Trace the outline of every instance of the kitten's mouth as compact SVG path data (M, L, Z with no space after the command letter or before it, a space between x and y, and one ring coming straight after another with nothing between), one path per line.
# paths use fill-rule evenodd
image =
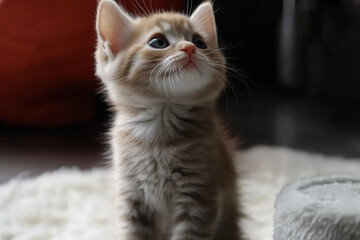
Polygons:
M189 61L184 65L183 66L184 70L185 69L197 68L196 64L192 61L191 60Z
M183 69L187 70L191 70L194 69L198 70L197 66L193 59L190 56L189 58L185 60L184 58L184 63L182 65Z

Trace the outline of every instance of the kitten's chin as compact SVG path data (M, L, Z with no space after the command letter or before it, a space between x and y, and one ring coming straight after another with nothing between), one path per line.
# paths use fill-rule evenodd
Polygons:
M161 79L161 83L157 87L158 90L167 97L173 96L176 97L184 97L196 94L203 91L206 87L210 85L211 81L211 76L206 73L201 73L198 68L194 63L188 63L183 69L182 73L174 73L174 75L169 77L170 78L165 78Z

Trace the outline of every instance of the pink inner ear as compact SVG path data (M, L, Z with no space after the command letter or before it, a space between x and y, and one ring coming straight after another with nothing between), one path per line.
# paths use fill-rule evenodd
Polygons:
M99 37L102 41L107 41L109 44L112 52L115 54L121 51L125 46L132 24L132 19L114 2L110 0L101 2L98 10L97 23L97 29Z
M196 30L205 35L205 39L213 46L217 46L217 38L215 20L211 3L209 2L205 2L198 7L191 16L191 21Z

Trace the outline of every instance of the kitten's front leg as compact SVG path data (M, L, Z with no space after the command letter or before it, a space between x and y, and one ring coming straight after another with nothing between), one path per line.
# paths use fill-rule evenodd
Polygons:
M172 236L171 240L211 240L215 231L216 224L218 217L218 207L215 200L210 198L214 197L210 195L203 195L200 193L188 193L178 196L174 205L174 215L172 232Z
M118 208L119 209L118 230L118 240L154 240L154 222L153 215L148 208L142 201L126 199L127 200L120 200Z

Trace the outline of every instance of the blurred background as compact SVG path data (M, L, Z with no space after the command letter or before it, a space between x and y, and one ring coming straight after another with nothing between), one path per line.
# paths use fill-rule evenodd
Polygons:
M229 85L219 102L219 111L226 121L232 135L240 140L242 149L257 145L285 146L318 153L360 158L360 0L239 0L227 1L217 0L214 4L220 45L228 60ZM94 77L94 62L93 55L96 37L94 24L97 0L62 1L26 0L0 0L0 184L17 175L31 176L64 166L75 166L86 168L106 165L106 132L110 126L111 115L102 95L98 92L99 80ZM127 10L140 13L142 8L163 9L175 9L189 13L202 1L180 0L173 1L159 0L145 0L131 1L121 0Z

